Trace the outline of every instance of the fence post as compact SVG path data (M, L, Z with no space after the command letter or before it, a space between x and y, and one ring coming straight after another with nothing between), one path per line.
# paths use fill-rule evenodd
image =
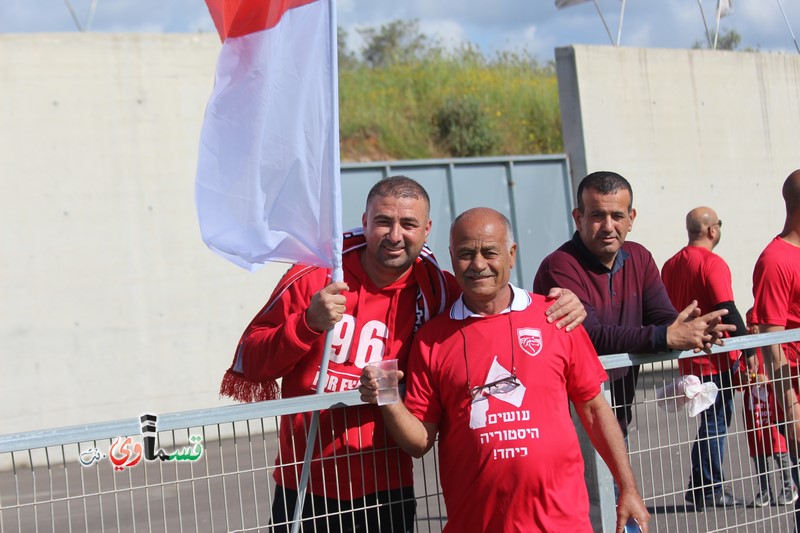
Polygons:
M584 471L590 506L590 518L593 529L596 533L611 533L615 531L616 525L616 502L613 478L610 471L601 457L596 451L577 414L573 414L573 420L577 433L582 455L584 459ZM603 386L603 394L610 405L611 397L607 381Z

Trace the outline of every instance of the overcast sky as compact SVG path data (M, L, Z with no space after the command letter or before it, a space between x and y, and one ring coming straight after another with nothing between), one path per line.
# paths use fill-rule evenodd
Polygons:
M543 60L552 60L554 47L570 44L609 44L609 37L592 2L557 10L552 0L423 0L338 0L339 25L348 30L352 37L351 48L357 48L356 32L352 30L360 25L375 26L396 19L419 19L422 31L450 43L466 40L480 45L486 53L501 49L525 47ZM96 0L96 9L91 25L91 31L116 32L214 32L213 26L203 0ZM622 46L686 48L706 36L697 0L627 0L621 42ZM797 52L776 0L733 0L735 12L721 20L722 31L734 29L742 36L742 47L758 47L765 51ZM65 0L0 0L0 32L68 32L77 30ZM598 0L612 35L616 38L621 4L620 0ZM797 37L800 32L800 0L781 0L789 22ZM79 20L84 26L93 0L69 0ZM713 36L716 0L701 0Z

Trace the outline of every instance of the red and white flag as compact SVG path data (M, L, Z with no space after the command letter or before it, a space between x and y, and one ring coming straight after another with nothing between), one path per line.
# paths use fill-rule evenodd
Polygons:
M336 82L335 18L329 0L205 0L223 43L218 60L214 88L208 104L201 133L195 191L196 206L203 241L217 254L252 272L270 261L296 262L332 267L341 248L341 201L338 132L338 96Z

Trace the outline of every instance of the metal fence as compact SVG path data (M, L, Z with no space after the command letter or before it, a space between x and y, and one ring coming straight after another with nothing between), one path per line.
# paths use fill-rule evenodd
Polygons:
M163 415L143 420L132 420L0 436L0 530L4 531L269 531L271 505L274 493L274 461L278 444L278 416L327 408L338 409L359 404L357 391L345 392ZM779 506L695 509L683 500L690 470L689 450L696 436L697 421L684 410L669 412L663 408L678 399L675 395L658 398L657 393L679 376L675 360L693 355L678 352L653 356L616 355L602 357L607 369L643 364L633 406L633 421L629 429L629 457L643 496L652 516L650 531L792 531L794 527L794 505ZM736 405L728 436L724 467L727 477L726 487L737 497L751 502L759 487L759 476L749 452L747 438L752 431L742 416L742 394L736 393ZM417 508L415 531L441 531L447 519L438 480L436 447L413 466ZM588 453L587 461L596 530L613 531L615 517L613 487L606 468ZM729 339L723 351L800 340L800 330ZM789 470L770 465L774 499Z
M753 507L753 499L760 489L759 474L751 455L747 437L755 433L753 413L744 413L744 392L747 387L734 384L729 388L735 390L734 408L728 431L724 457L725 489L748 505L731 508L707 507L701 510L686 501L691 465L690 450L697 437L699 420L690 416L687 408L672 412L681 396L669 392L660 397L667 386L680 376L677 360L696 356L690 352L646 356L622 354L602 357L606 370L642 365L633 406L633 415L628 435L629 458L643 498L651 514L650 531L663 532L687 531L696 532L727 531L794 532L794 505L777 506L775 502L782 485L782 476L790 476L790 468L782 469L773 464L767 464L772 469L768 475L772 489L772 505ZM727 339L725 348L715 347L715 353L752 348L800 340L800 329ZM596 463L599 482L596 496L608 503L610 491L612 505L602 508L602 522L607 531L613 531L613 486L604 464ZM764 430L779 426L775 421L764 423ZM774 400L769 409L775 413Z

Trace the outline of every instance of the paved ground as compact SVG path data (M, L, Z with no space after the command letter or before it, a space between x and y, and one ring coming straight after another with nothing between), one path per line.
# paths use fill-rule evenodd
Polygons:
M50 450L47 457L51 466L32 469L27 466L31 458L26 454L14 454L14 469L0 472L0 531L266 531L273 486L267 466L272 464L275 454L275 435L251 430L250 435L237 428L237 438L217 441L207 434L205 455L197 462L144 462L116 474L108 460L83 468L76 460L83 449L77 445ZM791 509L773 506L764 508L710 509L698 512L684 503L684 489L689 469L689 451L696 429L696 422L682 413L668 414L656 406L654 392L672 373L643 373L638 390L638 408L630 432L631 461L652 516L651 532L702 532L711 531L762 532L788 532L793 530ZM433 452L415 464L415 485L418 498L418 532L440 531L445 521ZM729 489L738 497L751 502L755 478L748 453L741 416L741 395L739 395L725 463ZM162 433L160 445L171 450L186 444L186 438L169 443ZM101 450L109 444L97 443Z

